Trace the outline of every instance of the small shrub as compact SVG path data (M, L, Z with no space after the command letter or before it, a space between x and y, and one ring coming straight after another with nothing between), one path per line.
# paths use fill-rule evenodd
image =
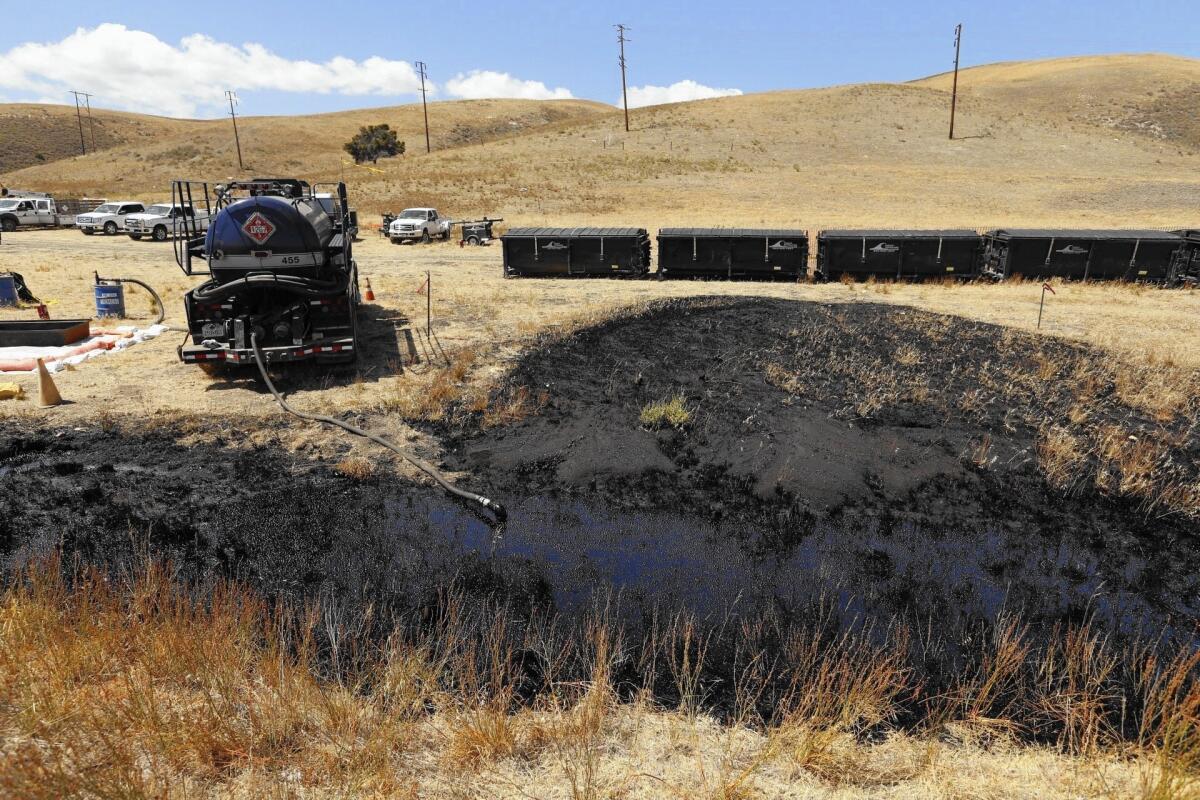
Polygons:
M682 395L675 395L669 399L648 404L644 406L640 414L640 421L645 427L656 428L670 427L681 430L691 422L691 414Z
M345 476L357 480L365 480L371 477L375 471L372 462L364 458L352 456L345 459L340 462L335 466L335 470Z
M359 132L348 142L343 145L343 149L354 158L355 164L370 161L376 164L379 157L388 156L403 155L405 151L405 143L398 140L396 132L391 130L388 124L361 126Z

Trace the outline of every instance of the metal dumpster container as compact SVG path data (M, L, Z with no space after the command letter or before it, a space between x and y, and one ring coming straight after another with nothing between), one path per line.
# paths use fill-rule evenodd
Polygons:
M645 228L550 228L529 227L511 229L501 237L504 276L534 276L538 275L565 276L643 275L648 271L650 261L650 239Z
M1074 230L1005 229L986 232L981 267L987 275L1000 279L1019 276L1029 278L1062 278L1072 280L1115 280L1167 282L1171 280L1183 239L1179 234L1152 230Z
M1180 237L1180 247L1176 253L1175 261L1171 277L1173 281L1185 281L1191 283L1200 282L1200 229L1184 229L1173 232Z
M663 228L658 233L658 275L663 278L707 277L716 278L780 278L796 280L807 275L808 240L807 231L794 229L674 228Z
M941 230L825 230L818 234L817 273L824 280L838 280L845 276L861 279L871 277L889 279L971 278L977 276L981 237L976 231L964 229Z

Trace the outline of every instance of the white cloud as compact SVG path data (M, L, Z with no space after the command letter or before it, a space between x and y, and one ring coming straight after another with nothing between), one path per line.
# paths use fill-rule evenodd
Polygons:
M22 96L62 96L67 89L86 89L95 95L94 104L179 117L220 111L225 89L266 90L305 93L389 96L411 94L419 88L419 79L411 63L374 57L359 61L339 56L322 63L282 58L256 42L235 46L198 33L186 37L174 46L147 32L129 29L122 25L106 23L92 29L80 28L59 42L21 44L0 55L0 90Z
M507 73L484 70L473 70L464 75L460 73L445 83L446 91L451 96L466 99L501 98L514 98L539 100L552 99L571 99L574 95L567 89L561 87L550 89L542 81L522 80Z
M650 85L628 88L629 107L639 107L721 97L742 95L742 90L734 88L716 88L703 85L689 79L685 79L665 87Z

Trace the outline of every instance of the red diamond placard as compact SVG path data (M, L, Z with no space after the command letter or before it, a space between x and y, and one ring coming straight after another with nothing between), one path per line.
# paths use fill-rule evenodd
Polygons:
M259 245L264 244L273 234L277 227L258 211L246 219L242 226L242 231Z

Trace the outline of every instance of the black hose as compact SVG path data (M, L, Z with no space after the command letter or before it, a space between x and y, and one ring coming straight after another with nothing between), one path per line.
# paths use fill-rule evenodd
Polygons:
M194 298L201 301L211 301L240 289L258 287L279 289L302 296L317 297L345 291L349 282L349 276L339 276L336 280L328 281L305 278L258 273L219 284L211 280L197 287L192 293Z
M263 381L283 410L302 419L334 425L356 435L369 439L394 452L425 473L448 492L462 499L479 504L493 515L498 525L505 522L507 513L503 506L497 502L484 496L460 489L444 478L437 469L391 442L376 434L330 416L299 411L289 406L272 382L265 368L263 354L258 344L256 334L251 333L251 345L255 353L256 364Z
M144 282L137 279L127 278L100 278L96 277L97 283L104 281L122 283L131 283L139 286L146 290L154 299L158 307L158 315L156 321L152 324L157 325L161 324L165 318L165 306L157 292L151 286Z

